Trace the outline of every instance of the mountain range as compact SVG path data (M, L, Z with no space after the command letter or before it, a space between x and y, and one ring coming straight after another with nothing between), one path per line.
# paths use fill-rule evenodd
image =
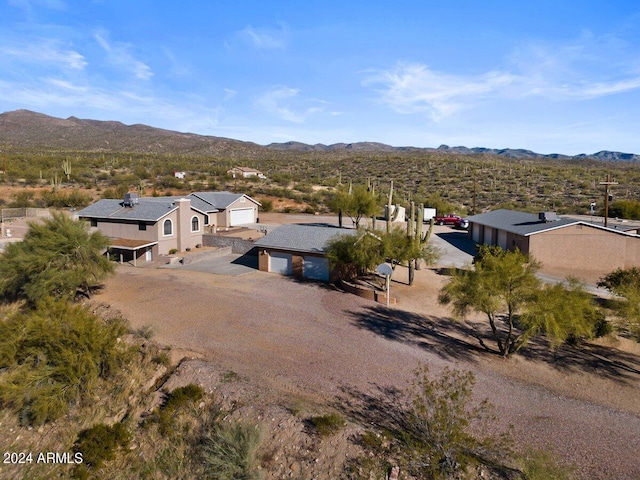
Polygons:
M26 110L17 110L0 114L0 147L5 146L28 148L52 148L68 150L163 153L240 157L251 158L278 151L297 152L435 152L468 155L493 155L516 159L591 159L605 161L640 162L639 154L606 151L572 156L559 154L542 154L522 149L497 149L442 145L437 148L397 147L375 142L339 143L329 145L319 144L311 145L298 142L272 143L265 146L254 143L219 137L177 132L140 124L126 125L120 122L83 119L72 117L62 119Z

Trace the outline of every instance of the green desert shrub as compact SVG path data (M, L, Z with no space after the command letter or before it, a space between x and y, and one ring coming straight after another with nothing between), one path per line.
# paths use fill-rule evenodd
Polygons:
M66 412L70 404L86 399L100 380L110 377L130 359L130 351L119 339L127 330L124 320L113 320L106 323L83 307L70 304L63 300L49 300L39 304L35 309L10 315L0 322L0 406L11 408L19 414L22 423L27 425L42 424L57 418Z
M311 417L309 420L318 434L322 436L326 436L335 434L345 426L345 420L341 415L334 413Z
M157 423L160 431L164 435L170 434L174 433L176 416L188 406L192 405L204 397L204 390L199 386L194 384L190 384L183 387L177 388L167 394L163 403L148 420Z
M112 460L116 457L118 450L127 448L131 439L131 435L127 428L121 423L117 423L111 426L100 423L87 429L80 431L73 447L73 451L82 455L82 463L77 466L73 472L73 476L77 478L88 478L88 470L99 469L106 462Z

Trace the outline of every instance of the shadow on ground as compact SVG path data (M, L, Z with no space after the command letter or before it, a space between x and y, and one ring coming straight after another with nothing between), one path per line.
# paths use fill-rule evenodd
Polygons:
M477 253L475 243L469 239L469 234L465 231L451 231L449 232L445 232L435 233L436 236L460 250L474 257Z
M347 312L357 327L371 331L387 339L419 347L448 360L476 362L479 355L499 355L489 328L482 325L474 325L445 318L431 317L377 305L367 307L363 310ZM595 373L622 383L637 382L640 378L640 357L613 347L603 346L585 342L577 344L566 344L553 351L544 337L530 340L517 354L531 361L544 362L556 369L571 372Z
M258 269L258 258L257 254L253 253L246 253L231 262L232 264L245 266L251 268Z
M445 359L475 362L477 354L486 351L472 339L480 337L489 342L484 332L479 332L462 322L456 322L446 319L425 316L418 314L376 305L367 307L360 311L348 312L354 324L360 328L369 330L389 340L402 342L426 349ZM464 337L470 339L465 341Z

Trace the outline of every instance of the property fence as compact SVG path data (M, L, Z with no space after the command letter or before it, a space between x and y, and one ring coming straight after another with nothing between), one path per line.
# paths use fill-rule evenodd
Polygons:
M26 218L30 218L49 217L50 213L48 209L44 208L2 208L1 211L1 219L2 223L16 219Z
M244 254L250 251L254 246L254 241L242 239L235 237L228 237L212 234L203 234L203 246L227 247L231 247L234 254Z

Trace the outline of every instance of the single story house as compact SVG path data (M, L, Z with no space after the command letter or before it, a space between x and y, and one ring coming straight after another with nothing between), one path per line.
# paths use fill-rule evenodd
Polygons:
M334 274L330 269L327 253L327 246L330 240L341 235L354 235L357 230L328 226L291 224L280 226L254 243L258 251L258 260L259 270L315 280L328 281L333 280Z
M238 177L240 178L244 178L257 177L261 179L266 179L266 176L262 172L252 168L236 166L226 172L234 178Z
M506 250L518 249L524 253L532 256L542 264L541 272L560 277L572 276L587 282L594 282L603 276L618 268L640 267L640 235L615 228L609 228L583 220L557 216L552 212L542 212L538 214L501 209L469 217L469 237L477 244L497 245Z
M203 243L202 238L203 233L226 227L256 222L259 203L245 195L226 192L197 192L184 197L146 197L140 198L134 193L127 193L123 200L113 199L103 199L77 212L76 217L90 221L91 227L100 231L111 239L110 252L123 261L132 261L135 265L140 258L150 262L159 255L166 255L172 250L185 251Z

